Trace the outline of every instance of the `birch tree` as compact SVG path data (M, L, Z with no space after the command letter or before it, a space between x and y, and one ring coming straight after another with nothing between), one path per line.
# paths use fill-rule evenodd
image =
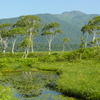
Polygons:
M32 45L32 39L31 41L30 37L25 37L25 38L20 45L20 46L24 48L24 53L22 57L23 58L27 58L27 57L29 53L30 46Z
M5 24L1 24L0 27L0 39L2 46L2 51L5 55L6 51L6 50L8 46L8 38L11 37L11 33L10 35L9 30L10 30L12 25L9 23L3 23Z
M65 44L70 41L70 39L66 37L64 38L63 39L63 52L65 49Z
M32 41L30 48L31 46L31 51L34 52L33 47L33 40L34 36L36 36L39 31L40 24L41 20L38 16L28 15L26 16L21 16L19 21L16 22L14 26L19 27L24 27L26 31L25 38L26 36L29 37L31 39L31 43Z
M92 41L94 45L95 46L99 46L99 42L98 44L99 39L97 35L98 35L99 32L100 34L99 30L100 32L100 16L96 16L92 19L88 21L90 22L88 23L90 26L91 31L93 35L93 40Z
M48 42L49 46L49 55L51 51L51 45L52 41L56 35L56 34L61 33L63 32L59 29L58 29L60 26L60 24L56 22L51 22L53 23L45 24L45 25L43 29L42 30L43 33L41 35L45 36Z
M84 34L86 34L85 43L85 49L87 47L88 39L89 34L91 33L90 30L90 26L88 25L84 25L81 30L83 33Z
M11 50L12 54L14 54L14 50L17 39L22 35L26 33L27 32L23 29L25 28L20 27L16 27L14 28L9 31L11 35L12 39L12 49Z
M93 38L91 42L90 43L94 46L99 46L98 40L99 41L100 40L98 36L100 33L100 16L95 16L94 18L89 20L88 24L84 25L81 30L82 31L84 31L82 32L87 34L87 35L85 43L85 48L87 45L88 34L92 34L93 36Z

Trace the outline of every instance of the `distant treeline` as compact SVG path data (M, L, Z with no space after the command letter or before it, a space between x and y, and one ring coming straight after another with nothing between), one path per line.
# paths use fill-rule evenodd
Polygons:
M35 43L34 46L34 51L48 51L48 44L44 43ZM65 44L65 51L72 51L77 49L81 46L78 44ZM52 44L52 51L62 51L63 49L63 45L61 44ZM15 52L23 52L23 48L18 48L17 45L18 44L20 43L17 43L15 48ZM12 44L10 43L7 49L7 52L11 52L11 48ZM0 50L1 52L1 48Z

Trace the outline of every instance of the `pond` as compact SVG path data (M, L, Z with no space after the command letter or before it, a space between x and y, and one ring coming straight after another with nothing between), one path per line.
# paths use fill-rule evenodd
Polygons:
M60 97L62 94L52 89L56 86L55 80L56 81L58 77L54 72L50 72L44 71L45 72L40 71L38 72L34 72L28 71L30 72L25 71L27 72L15 72L3 73L3 74L0 78L0 84L4 86L10 86L8 87L12 88L12 90L14 94L14 96L18 98L18 100L63 100L61 99L60 98Z

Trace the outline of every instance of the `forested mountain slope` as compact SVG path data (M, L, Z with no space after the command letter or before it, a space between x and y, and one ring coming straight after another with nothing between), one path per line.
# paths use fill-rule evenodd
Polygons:
M88 23L89 19L91 19L95 16L98 16L98 14L86 14L82 12L78 11L72 11L70 12L64 12L61 14L38 14L35 16L39 16L41 18L42 22L41 21L41 26L40 30L39 35L34 38L34 42L37 43L41 43L46 44L47 42L43 36L41 36L41 30L44 24L52 22L56 22L60 23L62 31L63 31L63 34L59 35L57 35L57 36L53 41L54 45L55 43L58 44L62 44L62 40L65 36L66 37L70 38L71 42L70 40L69 44L77 45L75 44L80 44L80 38L82 35L81 29L83 25ZM12 24L16 22L19 18L19 17L15 18L1 19L0 20L0 24L5 23L12 23ZM18 41L20 41L19 39Z
M83 25L88 23L86 22L95 16L98 16L98 14L86 14L82 12L78 11L72 11L70 12L63 12L62 14L58 14L55 16L63 20L64 21L69 22L67 23L71 23L78 26L83 26Z

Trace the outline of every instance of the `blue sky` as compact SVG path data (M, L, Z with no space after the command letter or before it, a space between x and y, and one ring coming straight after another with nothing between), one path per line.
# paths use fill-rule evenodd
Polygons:
M0 3L0 19L5 18L9 18L18 17L24 15L31 15L43 13L59 14L60 14L67 11L69 12L74 10L75 11L79 11L83 12L87 14L100 14L100 0L1 0Z

